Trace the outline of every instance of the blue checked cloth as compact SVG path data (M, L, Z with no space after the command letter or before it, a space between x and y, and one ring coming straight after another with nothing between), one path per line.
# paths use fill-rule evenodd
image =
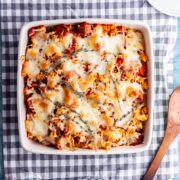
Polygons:
M78 0L74 1L66 0L61 1L53 0L40 1L32 0L18 0L14 1L8 0L1 0L1 5L0 14L2 41L2 80L3 110L2 114L3 118L3 146L5 179L10 180L22 180L71 179L99 179L103 180L110 179L126 180L135 179L139 180L143 175L147 169L163 137L166 124L167 112L167 102L169 95L172 90L172 51L176 37L177 19L164 15L157 11L144 0L123 0L119 1L111 0L107 1L103 0L99 1L82 1ZM26 22L37 20L54 19L65 19L68 18L108 18L139 20L144 21L149 24L152 31L154 45L155 65L155 96L154 117L153 138L149 150L141 153L120 155L98 155L72 156L64 155L64 156L32 154L25 151L21 146L19 142L17 116L16 92L17 58L19 35L21 26ZM175 175L178 169L177 164L177 144L175 141L171 146L168 152L164 158L158 171L155 179L172 179Z

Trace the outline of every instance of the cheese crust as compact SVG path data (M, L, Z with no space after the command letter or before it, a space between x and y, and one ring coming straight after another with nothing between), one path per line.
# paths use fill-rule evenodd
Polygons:
M84 21L83 23L67 25L63 24L51 27L39 26L30 29L28 33L29 41L27 45L25 57L22 68L22 75L24 79L24 97L26 109L26 116L25 125L28 138L43 144L53 146L59 149L73 149L77 148L94 149L108 149L115 147L126 145L135 145L143 143L143 136L144 122L148 120L147 93L148 89L147 72L147 64L148 58L145 52L144 38L141 32L137 30L114 24L90 24Z

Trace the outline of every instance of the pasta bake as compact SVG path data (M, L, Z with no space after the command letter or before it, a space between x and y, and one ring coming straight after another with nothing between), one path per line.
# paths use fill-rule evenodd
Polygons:
M26 116L25 125L28 138L45 145L52 146L58 149L74 149L78 148L89 149L108 149L115 147L126 145L136 145L143 142L143 134L144 122L148 120L147 93L148 89L147 72L147 64L148 58L145 52L144 38L141 32L135 29L130 28L113 24L92 24L85 22L75 24L61 24L54 26L40 26L29 29L28 36L28 42L22 68L22 76L24 79L24 99L26 107Z

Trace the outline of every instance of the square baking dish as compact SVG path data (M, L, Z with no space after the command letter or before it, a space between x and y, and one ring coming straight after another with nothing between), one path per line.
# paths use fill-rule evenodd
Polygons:
M66 20L54 20L36 21L25 24L23 26L20 33L20 37L18 53L18 63L17 86L17 102L19 131L19 135L21 144L24 149L30 152L43 154L70 155L81 155L116 154L120 154L135 153L147 150L150 145L152 137L153 121L153 116L154 86L154 79L153 81L154 73L154 67L152 41L151 32L149 27L144 23L139 21L131 20L97 19L68 19ZM145 122L144 133L144 139L143 143L135 146L123 146L112 148L109 150L98 150L78 149L73 151L67 150L59 150L52 147L45 146L28 139L26 133L25 124L26 108L24 102L23 90L24 86L24 82L23 78L21 74L22 65L21 56L25 55L26 47L28 40L28 30L33 27L41 25L50 26L61 24L70 24L83 22L85 21L89 23L110 24L114 24L121 25L139 30L143 33L144 38L145 42L145 47L146 53L149 59L148 64L148 72L147 74L149 83L148 98L149 118L147 122Z

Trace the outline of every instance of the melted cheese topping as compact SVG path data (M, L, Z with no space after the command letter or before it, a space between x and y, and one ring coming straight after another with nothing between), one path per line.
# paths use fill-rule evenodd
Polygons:
M124 145L134 145L142 142L142 135L143 121L148 120L148 111L146 103L146 94L148 89L145 65L147 57L144 51L144 43L142 33L136 30L128 28L111 25L99 25L84 23L77 25L59 25L50 29L46 32L46 27L35 28L35 34L30 39L31 44L27 46L26 56L22 69L22 75L26 81L24 91L25 102L27 110L26 119L26 128L28 137L46 145L50 144L54 145L57 149L70 148L109 149L112 147Z

